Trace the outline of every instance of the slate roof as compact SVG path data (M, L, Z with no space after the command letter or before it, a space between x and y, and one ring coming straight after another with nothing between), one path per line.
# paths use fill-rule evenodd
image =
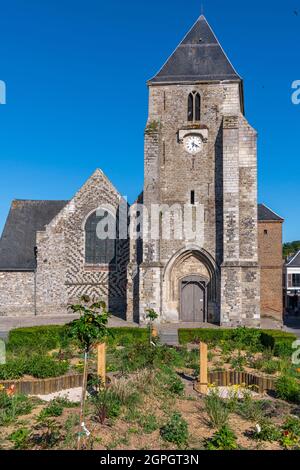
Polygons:
M201 15L193 26L161 69L148 83L163 83L199 81L221 81L225 80L234 81L241 81L241 78L235 70L225 53L205 17Z
M287 261L286 266L289 267L300 267L300 250L295 254L297 255L294 255Z
M0 242L0 270L34 270L35 266L35 259L34 248L36 245L36 231L41 231L60 211L64 207L68 201L22 200L13 200Z
M274 212L269 208L263 204L258 204L258 221L284 221L284 219Z

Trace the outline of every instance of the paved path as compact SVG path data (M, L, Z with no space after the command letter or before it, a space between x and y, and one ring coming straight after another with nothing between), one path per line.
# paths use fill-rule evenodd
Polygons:
M290 332L294 334L299 338L300 338L300 317L293 317L291 316L285 319L284 331Z
M70 314L62 316L50 316L46 315L36 316L11 317L7 316L0 317L0 338L6 339L10 330L15 328L45 325L62 325L70 322L74 319L79 317L77 316L79 315ZM109 326L114 327L138 327L139 325L135 323L131 323L114 316L109 318Z
M159 328L159 338L161 343L164 344L171 346L177 346L179 345L178 334L178 328L176 327L171 328L170 326L166 327L168 328L162 327Z

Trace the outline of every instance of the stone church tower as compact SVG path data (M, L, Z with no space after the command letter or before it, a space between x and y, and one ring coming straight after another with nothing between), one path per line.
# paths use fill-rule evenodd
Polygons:
M257 167L256 132L245 119L244 110L243 82L228 59L205 18L201 16L157 74L149 82L149 115L145 133L145 168L143 202L145 209L143 224L144 236L142 251L142 263L135 269L139 271L138 290L138 311L142 321L148 308L154 308L161 316L161 321L174 322L214 322L230 326L242 325L260 326L260 285L258 261L257 220ZM196 224L196 237L191 238L184 233L167 240L161 233L169 222L177 230L184 212L192 214L193 225L199 214L200 225ZM150 214L159 206L159 215L150 220ZM131 271L135 256L131 256Z

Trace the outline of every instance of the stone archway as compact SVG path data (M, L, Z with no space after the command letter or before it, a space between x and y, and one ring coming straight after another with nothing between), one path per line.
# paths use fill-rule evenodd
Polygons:
M218 270L214 261L209 254L202 250L194 248L183 250L174 255L167 265L164 272L163 287L163 316L166 321L176 322L185 321L219 323L219 293ZM188 316L187 312L183 312L182 297L188 293L183 291L183 283L191 281L191 285L187 287L196 298L199 293L199 302L203 301L203 314L201 319L201 308L194 303L194 307L189 306L188 309L194 308L194 314L190 313L190 320L187 320ZM200 290L198 289L203 289L203 296Z

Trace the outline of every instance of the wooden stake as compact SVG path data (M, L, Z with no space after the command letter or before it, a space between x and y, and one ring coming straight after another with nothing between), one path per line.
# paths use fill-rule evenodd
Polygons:
M102 343L97 345L97 357L98 355L97 362L97 374L101 379L102 386L106 384L106 343Z
M203 394L207 394L208 382L208 375L207 354L207 344L202 342L201 341L199 346L200 358L200 371L198 388L199 392Z
M77 444L77 450L81 450L81 445L82 439L81 441L82 435L82 423L84 422L85 416L85 409L86 391L87 385L88 365L88 352L85 352L84 357L84 363L83 380L82 387L81 404L80 411L79 428Z
M158 337L158 332L156 327L154 326L153 325L152 332L152 337L154 338Z

